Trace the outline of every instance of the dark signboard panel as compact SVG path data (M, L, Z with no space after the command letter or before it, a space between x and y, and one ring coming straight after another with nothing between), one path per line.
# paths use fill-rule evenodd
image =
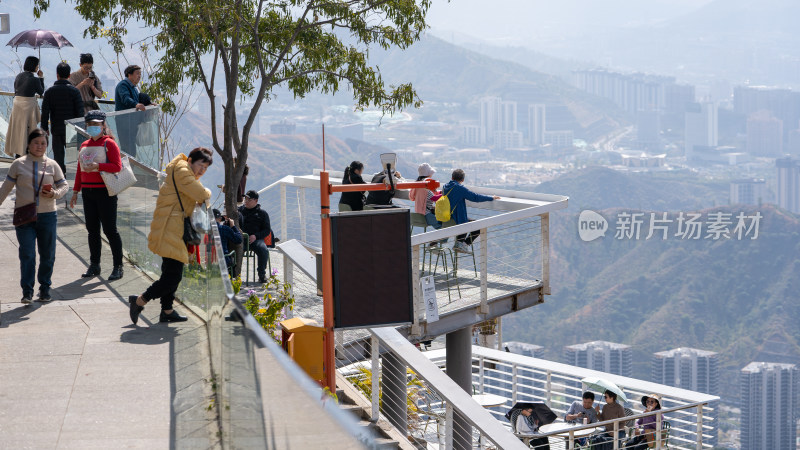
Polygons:
M408 323L412 322L413 304L411 270L410 217L408 209L394 208L331 215L335 328L359 328Z

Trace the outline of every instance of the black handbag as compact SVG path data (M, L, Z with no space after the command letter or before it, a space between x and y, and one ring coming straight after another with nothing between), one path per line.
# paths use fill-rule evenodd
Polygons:
M18 207L15 207L13 213L13 225L16 227L37 221L38 217L39 192L42 186L44 175L46 172L46 162L45 160L42 170L42 175L37 189L35 182L36 174L34 170L33 178L35 201L31 203Z
M200 245L202 241L201 235L195 230L191 223L190 218L185 216L185 211L183 207L179 192L174 178L174 168L173 171L173 184L175 188L178 199L184 218L184 223L183 238L184 242L188 245Z

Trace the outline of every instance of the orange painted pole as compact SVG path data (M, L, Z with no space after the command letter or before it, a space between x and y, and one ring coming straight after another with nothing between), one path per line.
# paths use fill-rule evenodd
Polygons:
M322 272L324 326L324 362L323 366L325 378L325 384L332 393L336 393L335 370L334 320L332 282L332 255L330 215L330 192L329 175L325 170L320 173L321 211Z

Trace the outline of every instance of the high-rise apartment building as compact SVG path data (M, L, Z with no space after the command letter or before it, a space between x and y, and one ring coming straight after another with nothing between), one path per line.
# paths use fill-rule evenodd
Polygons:
M759 205L761 202L766 200L766 181L763 179L739 179L730 182L730 204Z
M500 109L501 99L498 97L485 97L480 100L480 126L482 133L482 143L487 143L487 140L492 139L494 135L494 132L500 129Z
M529 142L532 147L540 146L544 144L544 135L546 131L546 106L543 104L530 104L528 110L528 118Z
M513 101L502 101L500 104L500 119L499 121L500 127L498 131L510 131L512 132L517 131L517 102Z
M718 110L716 104L712 102L688 104L685 115L685 137L684 141L685 155L687 160L694 160L694 150L695 146L706 147L716 147L718 144Z
M657 353L653 355L651 367L651 381L661 384L704 393L712 395L718 395L718 383L719 377L718 354L714 352L691 348L683 347Z
M494 147L499 150L513 148L519 148L523 146L523 136L521 132L517 131L511 131L499 130L494 133Z
M654 353L651 364L651 381L657 383L712 395L719 395L719 367L718 354L714 352L691 348L682 347L666 351ZM709 433L708 443L715 446L717 442L717 433L718 401L708 405L708 410L703 414L712 428Z
M798 368L792 364L752 362L740 371L740 401L741 405L740 428L740 438L741 450L757 450L790 449L796 448L796 430L800 398L798 390Z
M739 86L734 88L734 111L748 117L753 114L760 111L768 111L783 124L782 134L782 140L786 142L789 132L797 129L800 118L800 93L787 89L781 89L762 86Z
M776 158L777 180L777 200L778 206L794 213L800 213L800 160L796 160L791 158Z
M630 346L622 344L603 341L592 341L584 343L566 346L564 353L564 362L572 365L629 377L632 375L632 351Z
M630 112L637 113L641 111L657 111L675 113L683 112L686 103L694 101L695 91L693 86L681 85L676 84L675 77L670 77L638 73L624 74L599 69L574 71L575 84L578 88L596 95L610 99L619 106Z
M752 156L762 156L773 157L783 155L783 122L766 110L762 110L752 114L747 120L746 131L747 129L747 152Z
M485 143L485 138L483 135L483 130L480 126L474 125L467 125L462 127L463 132L462 135L462 143L469 145L477 145Z

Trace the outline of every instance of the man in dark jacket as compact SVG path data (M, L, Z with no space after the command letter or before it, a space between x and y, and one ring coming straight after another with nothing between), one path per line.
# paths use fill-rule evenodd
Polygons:
M66 176L65 158L66 128L64 121L83 116L83 102L80 92L68 80L71 69L67 63L62 62L57 65L57 80L52 87L48 88L44 93L42 104L41 127L51 135L53 153L54 158Z
M239 210L241 217L240 224L241 230L249 235L249 249L253 251L257 257L257 270L260 283L266 283L266 269L269 258L269 252L264 240L271 232L270 220L267 212L261 209L259 202L258 204L259 195L255 190L249 190L244 197L244 205Z

